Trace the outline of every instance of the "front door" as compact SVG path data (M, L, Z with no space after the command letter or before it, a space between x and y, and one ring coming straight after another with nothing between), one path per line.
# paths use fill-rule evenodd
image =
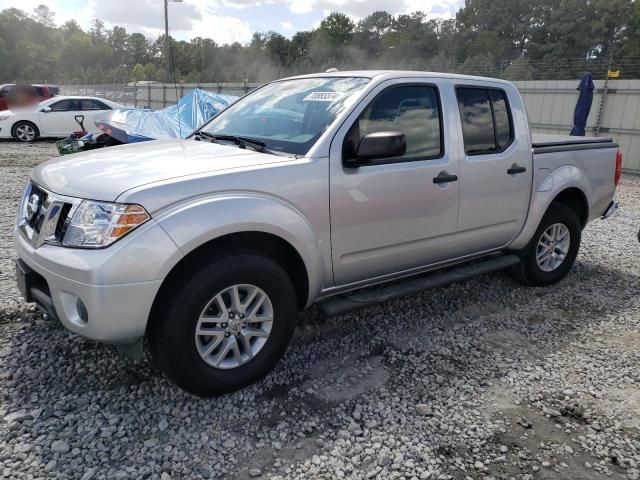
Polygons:
M456 180L459 167L458 148L448 148L451 138L450 123L454 111L443 111L442 106L456 101L451 97L444 103L440 97L444 93L453 97L452 88L445 89L436 81L405 80L386 81L373 91L356 109L336 135L331 148L330 199L332 254L335 285L340 286L416 268L444 260L455 254L455 238L458 214L459 184ZM360 140L365 134L383 131L401 132L406 136L407 150L404 156L373 161L369 165L352 168L343 165L343 158L354 153ZM441 183L442 177L449 180Z
M41 134L44 136L53 136L64 137L69 136L72 132L80 130L80 126L75 120L75 116L83 114L80 100L70 99L64 99L50 105L51 110L47 112L40 112L39 115L41 127Z
M465 252L470 254L504 247L520 232L525 220L532 187L532 155L528 139L521 133L526 132L526 117L522 108L511 108L508 92L500 88L492 88L467 84L456 87L465 153L460 165L460 202L458 239ZM514 90L512 98L516 103L518 99ZM518 125L517 131L513 125Z

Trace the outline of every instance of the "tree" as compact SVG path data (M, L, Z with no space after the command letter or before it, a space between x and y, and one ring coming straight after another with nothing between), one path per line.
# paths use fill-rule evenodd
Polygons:
M436 28L438 23L432 20L427 20L426 14L422 12L413 12L413 13L400 15L395 19L389 32L385 35L383 45L388 50L393 50L391 58L387 57L390 62L394 57L396 61L401 60L403 67L420 69L426 64L427 60L437 55L438 39Z
M389 13L382 11L376 11L359 22L354 35L353 43L369 57L379 55L382 50L382 37L389 32L393 25L394 21L394 17Z
M337 12L332 12L322 20L318 29L318 32L322 33L329 42L334 46L343 46L349 43L353 35L355 24L349 17L344 14Z
M347 15L336 12L327 15L315 29L297 32L290 38L273 31L255 33L249 42L219 45L209 38L197 37L187 41L170 40L176 78L183 81L267 81L281 76L325 70L331 67L342 69L365 68L406 68L505 76L512 79L545 78L577 78L589 69L599 78L604 78L611 57L614 68L620 68L627 79L640 74L640 0L466 0L454 19L433 20L424 11L394 15L384 11L375 11L355 24ZM92 81L163 80L165 71L164 36L150 39L139 33L128 34L124 28L116 25L110 31L100 19L93 19L87 33L73 19L55 28L54 13L45 5L39 5L30 15L16 8L0 10L0 82L19 80L39 80L78 82Z
M64 23L60 28L60 29L65 37L69 37L75 34L84 32L76 20L72 19Z
M394 21L394 17L386 11L376 11L359 22L357 28L358 31L369 33L378 38L380 38L392 28Z
M521 80L533 80L533 69L525 55L519 57L515 60L507 67L503 73L503 78L514 81Z
M312 31L299 31L294 35L289 43L289 50L287 55L288 65L290 66L300 62L308 58L312 35Z
M490 77L497 77L498 71L495 58L491 55L486 53L470 57L465 61L461 67L460 72L461 73L469 75L476 75Z
M627 25L628 20L633 17L634 9L638 6L628 0L593 0L594 18L593 16L594 38L597 43L597 47L602 57L609 58L610 52L620 49L625 42L625 37L628 30Z
M135 81L157 81L161 78L162 74L158 70L156 66L150 63L146 64L147 65L136 64L132 69L130 80Z
M104 35L105 25L103 21L99 19L95 18L91 21L90 33L91 37L95 40L101 41L104 39Z
M285 65L289 48L289 40L278 32L270 31L266 34L265 43L265 49L268 56L271 61L276 63L279 65Z
M128 38L126 42L126 47L127 51L126 62L127 65L145 64L149 62L149 45L145 36L139 33L133 33Z
M545 9L545 4L552 0L466 0L465 5L457 14L456 18L461 29L473 32L487 31L496 33L505 44L505 49L509 55L516 56L526 51L528 43L531 38L532 28L536 23L536 11Z
M51 11L49 7L43 4L39 4L33 11L33 18L39 23L47 27L55 27L54 21L55 13Z

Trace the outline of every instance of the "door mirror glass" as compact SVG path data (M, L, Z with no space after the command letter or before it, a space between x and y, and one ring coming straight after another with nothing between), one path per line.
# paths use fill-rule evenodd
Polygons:
M393 131L378 132L370 133L362 137L357 147L355 160L345 162L347 166L357 166L369 163L373 160L403 156L406 152L406 139L404 133Z
M43 107L41 111L45 113L51 112L52 110L50 106L46 106L44 107Z

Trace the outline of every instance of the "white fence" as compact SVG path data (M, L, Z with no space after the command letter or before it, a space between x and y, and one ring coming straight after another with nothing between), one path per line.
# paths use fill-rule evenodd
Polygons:
M595 81L596 87L593 104L587 125L587 135L593 135L598 128L600 136L612 137L619 144L624 155L624 170L640 174L640 80L612 80L608 82L608 89L603 101L604 79ZM196 87L213 92L242 96L260 84L253 83L164 84L157 82L140 82L128 84L85 85L61 85L61 95L91 95L106 98L127 106L157 109L170 105ZM515 82L523 96L528 112L530 123L534 132L568 135L572 128L574 108L578 97L578 80L563 81L523 81Z
M593 104L587 125L587 135L594 135L598 128L600 137L611 137L619 144L623 154L625 171L636 173L640 173L640 80L609 80L608 89L603 101L604 80L594 81L595 87ZM579 80L563 81L523 81L515 82L525 101L531 126L534 132L568 135L572 129L574 109L578 98L577 88ZM597 114L601 111L599 122Z

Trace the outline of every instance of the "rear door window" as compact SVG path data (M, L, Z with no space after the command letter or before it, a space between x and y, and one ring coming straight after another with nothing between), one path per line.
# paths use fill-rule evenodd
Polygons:
M82 110L85 111L108 110L111 108L102 102L95 100L90 99L86 99L81 101L82 105Z
M461 120L466 155L476 155L496 153L506 150L513 140L513 130L510 109L505 92L501 90L470 87L460 87L456 89Z

